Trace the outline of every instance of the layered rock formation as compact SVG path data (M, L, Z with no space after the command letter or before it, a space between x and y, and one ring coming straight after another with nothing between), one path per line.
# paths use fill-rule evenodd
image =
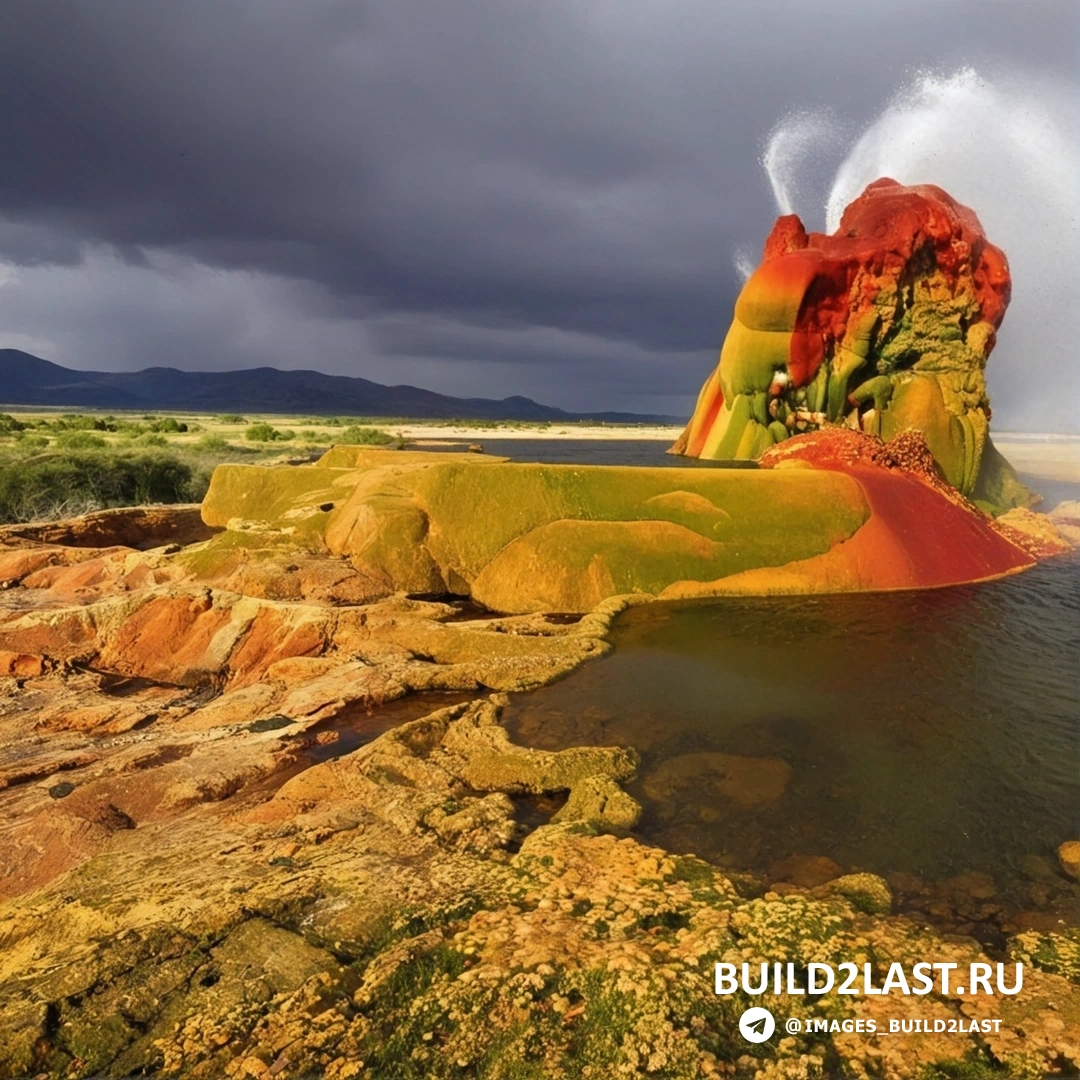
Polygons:
M673 451L701 458L754 458L794 435L841 424L888 439L911 429L922 432L944 478L965 495L999 510L1028 503L1029 496L988 438L991 411L983 371L1010 298L1011 281L1005 254L988 242L976 215L933 184L906 188L887 178L874 182L846 210L835 234L807 233L797 215L779 217L765 245L762 263L742 288L717 367L701 390L694 415Z

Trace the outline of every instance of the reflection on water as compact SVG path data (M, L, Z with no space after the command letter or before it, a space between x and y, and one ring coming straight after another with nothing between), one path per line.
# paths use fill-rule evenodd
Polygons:
M828 857L845 870L859 869L936 881L975 870L990 875L1013 908L1044 907L1075 922L1078 890L1055 870L1054 851L1062 841L1080 836L1080 559L1068 556L998 583L925 592L807 598L739 599L634 608L614 628L615 653L548 688L515 697L507 718L515 739L549 748L582 743L628 744L643 752L643 769L632 791L646 808L639 832L648 840L735 866L763 871L792 855Z

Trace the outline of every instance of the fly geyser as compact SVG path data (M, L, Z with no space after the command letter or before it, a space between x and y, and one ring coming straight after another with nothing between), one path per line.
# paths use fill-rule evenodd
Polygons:
M1005 254L987 240L976 214L934 185L903 186L885 177L874 182L846 208L835 234L807 233L797 214L780 216L767 239L761 263L740 293L717 367L703 386L692 418L672 452L705 459L753 459L792 436L841 425L889 440L910 429L922 432L942 477L962 494L995 511L1027 504L1031 498L988 438L991 410L983 371L1010 298L1011 280Z

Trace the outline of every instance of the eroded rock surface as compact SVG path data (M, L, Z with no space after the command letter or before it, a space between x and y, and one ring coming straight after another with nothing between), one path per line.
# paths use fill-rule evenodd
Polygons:
M0 535L74 547L97 548L119 545L142 550L172 544L189 544L210 538L216 530L202 521L201 504L173 504L107 509L88 513L76 518L62 521L1 526Z
M412 694L456 697L538 686L609 650L603 634L624 601L614 601L580 620L552 622L543 616L463 618L454 604L389 597L374 603L342 606L314 599L281 601L220 588L211 576L195 580L190 569L193 548L140 552L125 548L70 548L10 538L0 550L0 574L8 585L0 594L0 785L7 811L0 821L0 896L26 892L81 863L107 844L122 820L141 825L170 818L187 807L231 798L240 792L280 782L312 748L331 747L340 735L330 724L349 714L353 728L365 729L364 716ZM500 762L496 736L491 733L493 762ZM384 729L376 717L367 739Z
M580 747L554 752L513 745L499 721L500 692L537 687L606 652L611 618L648 594L604 600L581 618L492 614L454 597L411 599L398 582L389 538L377 563L361 544L345 559L327 548L334 523L349 537L392 487L414 499L423 465L402 456L389 474L357 480L357 468L307 470L270 506L273 485L210 539L141 551L118 544L96 549L9 535L0 537L0 1012L0 1076L48 1075L77 1080L103 1075L343 1077L832 1076L910 1077L930 1063L957 1059L1063 1072L1079 1059L1080 1010L1073 938L1051 926L1025 927L1009 947L1029 965L1022 996L988 1004L945 994L903 1006L921 1017L1001 1016L1001 1032L876 1043L870 1035L836 1032L750 1047L736 1033L746 999L712 994L713 962L844 960L872 963L879 979L890 963L982 959L972 938L946 937L889 913L896 890L869 873L788 874L772 886L643 844L632 835L641 809L623 787L638 767L633 747ZM644 777L675 799L684 784L715 785L718 805L767 806L787 785L791 766L779 760L704 754ZM439 568L481 566L489 539L462 519L426 504L422 548ZM885 1002L831 996L762 1000L780 1016L885 1017ZM660 514L724 526L726 510L697 491L670 488L649 495ZM464 491L500 464L457 464L440 478ZM416 527L415 508L391 504L406 532ZM857 484L818 472L834 492L860 492ZM864 514L857 500L831 514Z
M848 875L815 888L748 894L713 866L605 833L589 816L528 830L517 823L509 790L570 789L570 799L628 776L636 763L627 750L584 748L546 755L510 746L499 724L497 699L436 710L339 759L310 766L269 795L251 790L118 831L90 860L0 908L4 949L0 969L0 1061L8 1074L94 1075L148 1071L177 1076L457 1076L722 1075L748 1077L868 1075L906 1080L933 1062L963 1059L1006 1062L1017 1077L1027 1069L1065 1067L1079 1055L1080 991L1075 985L1075 947L1067 935L1020 935L1013 950L1029 964L1021 995L988 1003L954 994L912 1000L838 996L754 998L784 1016L846 1018L1003 1016L1000 1033L881 1041L856 1032L783 1038L776 1046L750 1047L737 1035L737 1019L750 999L712 994L713 962L869 962L877 973L926 958L966 965L983 954L971 939L949 939L888 916L890 889L872 874Z

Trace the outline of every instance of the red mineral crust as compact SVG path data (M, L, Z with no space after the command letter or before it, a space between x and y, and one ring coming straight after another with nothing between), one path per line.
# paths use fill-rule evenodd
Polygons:
M795 322L795 331L818 336L824 349L843 338L847 326L872 309L874 299L883 289L893 293L907 285L914 256L926 262L931 257L953 294L969 288L969 277L981 319L999 328L1010 298L1011 282L1007 261L1002 251L988 242L977 216L936 185L904 186L884 177L869 185L860 197L847 207L835 234L810 233L802 247L816 251L811 264L816 279L803 296ZM766 256L782 242L789 252L798 248L798 234L780 218L766 244ZM807 367L803 384L816 374L817 364Z
M897 293L910 284L913 257L935 265L953 295L971 288L981 319L998 329L1010 298L1012 284L1004 252L988 242L977 216L936 185L903 186L886 177L869 184L861 196L847 207L835 234L807 233L796 214L778 218L765 244L762 286L798 299L787 363L793 386L804 386L814 378L826 353L832 353L848 329L874 309L874 302L882 292ZM802 256L772 263L775 256L806 252Z

